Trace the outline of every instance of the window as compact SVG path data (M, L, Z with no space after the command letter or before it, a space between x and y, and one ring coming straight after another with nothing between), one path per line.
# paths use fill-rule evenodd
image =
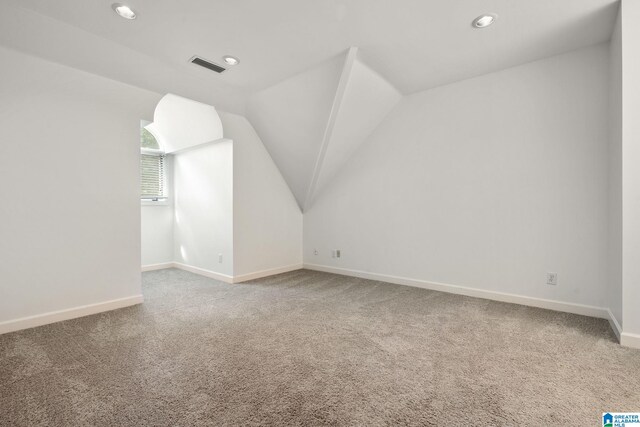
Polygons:
M155 138L149 131L144 128L149 122L141 122L141 147L140 168L141 200L158 202L167 198L165 176L165 156Z
M142 121L141 124L141 149L155 150L159 151L160 149L159 145L156 139L144 126L146 126L151 123Z
M140 166L141 172L141 199L157 201L166 198L164 177L165 173L165 169L164 164L165 158L164 154L157 153L141 152L141 162Z

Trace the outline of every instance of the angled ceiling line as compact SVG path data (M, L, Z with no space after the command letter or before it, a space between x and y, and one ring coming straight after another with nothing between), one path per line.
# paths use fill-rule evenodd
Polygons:
M321 145L315 165L311 181L302 207L303 213L309 207L315 192L317 183L322 167L327 149L333 134L333 130L343 101L345 92L350 78L352 69L358 52L358 47L352 46L348 50L334 98Z
M370 135L381 125L403 96L394 86L376 71L362 62L359 51L358 56L352 67L350 79L346 89L339 114L335 124L331 140L324 157L323 163L309 207L321 196L323 191L349 163L358 151L360 146L366 142Z

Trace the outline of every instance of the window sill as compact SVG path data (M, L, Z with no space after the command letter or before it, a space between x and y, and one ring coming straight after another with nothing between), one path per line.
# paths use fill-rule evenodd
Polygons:
M147 200L141 199L141 206L166 206L170 205L169 200L167 199L155 201L151 200Z

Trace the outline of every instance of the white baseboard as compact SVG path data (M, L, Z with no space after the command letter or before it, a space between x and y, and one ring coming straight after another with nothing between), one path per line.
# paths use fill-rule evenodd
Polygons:
M257 279L274 275L288 272L302 269L304 264L295 264L292 265L276 268L235 276L233 278L233 283L239 283L250 280Z
M635 334L622 332L620 336L620 344L627 347L633 348L640 349L640 336L639 334Z
M164 269L171 268L174 266L174 262L166 262L168 263L163 263L147 265L143 265L141 268L141 271L144 272L158 270Z
M620 344L627 347L640 349L640 335L631 333L623 332L622 328L616 318L611 311L607 308L609 322Z
M607 313L609 322L612 329L617 338L618 342L621 342L622 329L618 321L610 309L607 309Z
M233 276L228 275L192 266L185 264L175 262L172 263L172 267L176 268L193 273L206 277L211 278L222 281L228 283L233 283Z
M308 269L361 278L386 282L396 284L416 287L450 293L474 297L546 309L600 318L609 319L608 310L604 308L537 298L460 286L408 278L341 268L305 263L304 268Z
M265 270L245 274L234 276L224 274L177 262L168 263L143 266L142 272L171 268L176 268L206 277L232 284L265 277L301 269L303 268L303 264L297 264Z
M72 319L139 304L143 302L143 295L137 295L135 296L127 297L83 306L26 317L8 321L0 322L0 334L7 333Z
M144 299L142 295L135 296L98 303L52 312L31 316L18 319L0 322L0 334L7 333L80 317L99 313L142 303ZM166 263L141 266L141 272L172 268L176 268L191 272L202 276L211 278L228 283L235 283L269 276L295 270L302 268L302 264L298 264L250 273L238 276L231 276L196 267L180 263L171 262Z

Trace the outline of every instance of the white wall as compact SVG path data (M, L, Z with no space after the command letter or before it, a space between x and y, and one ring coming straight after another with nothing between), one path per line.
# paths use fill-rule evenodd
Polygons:
M622 244L623 248L622 255L623 270L622 274L623 292L623 336L622 343L640 348L640 310L638 304L640 300L640 142L640 29L637 24L640 17L640 3L636 1L623 0L621 7L622 49L622 174L622 211L623 225Z
M174 260L180 263L228 276L233 276L233 144L229 139L205 144L174 154L174 204L175 212L174 235ZM222 254L222 262L219 261L219 254Z
M603 44L405 97L353 156L304 216L304 263L405 277L566 302L602 307L606 296L607 261L608 46ZM546 285L546 271L559 273L559 285ZM331 248L342 249L342 258L331 258Z
M0 47L2 74L0 81L0 195L0 278L0 322L117 299L140 295L139 119L150 116L160 95L12 51Z
M262 271L293 267L302 267L302 214L291 191L250 123L242 116L220 112L226 138L233 139L233 180L234 276L241 276Z
M225 140L203 144L173 153L173 168L168 167L169 183L173 183L173 188L169 190L170 202L168 206L142 206L142 238L143 266L173 262L226 276L221 279L244 280L245 276L298 268L302 266L302 214L294 197L252 126L243 116L220 112L224 127ZM168 121L165 125L171 127L174 122Z
M172 204L167 205L155 206L142 205L141 210L141 262L143 267L173 262L174 247L173 242L173 231L174 213Z
M173 262L174 254L173 230L174 222L174 207L173 203L174 199L173 180L173 156L168 154L165 158L165 169L168 198L166 203L142 202L141 209L141 257L142 267Z
M610 44L609 69L609 166L608 187L609 197L608 201L609 211L609 252L608 265L609 269L608 278L608 306L619 325L623 327L622 298L622 48L621 44L622 38L620 16L618 16Z
M322 143L344 60L344 56L340 55L317 66L252 95L247 103L246 116L255 128L274 160L297 200L299 205L303 207L315 165Z
M356 58L349 69L342 72L348 72L347 81L329 141L321 163L314 191L306 201L305 207L312 205L314 195L319 193L336 174L371 133L400 100L402 96L393 86L375 71Z
M300 268L302 263L302 214L289 188L250 123L243 116L220 112L224 127L225 140L201 145L173 154L173 161L173 190L169 194L174 206L142 206L143 265L176 262L234 278L261 272L283 269ZM222 263L218 260L222 253Z

